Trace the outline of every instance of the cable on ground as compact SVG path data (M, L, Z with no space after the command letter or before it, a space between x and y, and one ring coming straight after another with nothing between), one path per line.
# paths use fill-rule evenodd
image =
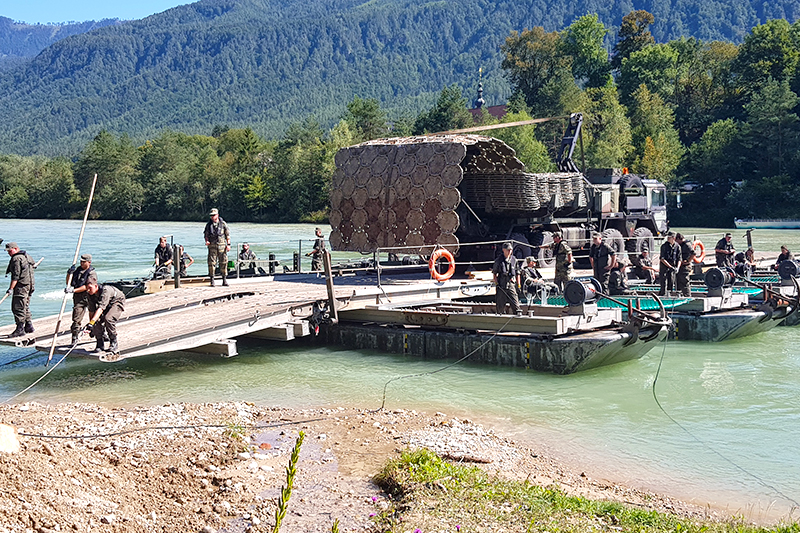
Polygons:
M119 431L110 433L83 435L57 435L35 434L21 432L17 433L21 436L51 439L89 439L115 437L133 433L137 433L162 430L178 430L208 428L229 428L230 424L200 424L198 425L162 426L152 426ZM246 428L253 430L315 422L325 420L330 417L318 417L320 418L307 419L295 421L285 421L266 424L256 424L242 426Z

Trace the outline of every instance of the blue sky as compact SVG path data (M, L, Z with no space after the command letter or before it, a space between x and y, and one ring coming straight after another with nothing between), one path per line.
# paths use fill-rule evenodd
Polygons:
M193 0L142 0L126 1L104 0L11 0L0 2L0 15L19 21L30 23L55 23L73 21L80 22L88 20L100 20L105 18L134 19L140 19L155 13L161 12L178 5L192 3Z

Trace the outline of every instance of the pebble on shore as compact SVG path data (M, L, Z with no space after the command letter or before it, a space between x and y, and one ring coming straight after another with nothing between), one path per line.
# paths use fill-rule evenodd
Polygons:
M89 531L104 523L120 530L215 531L235 522L251 532L272 530L277 499L286 480L285 468L300 430L305 432L290 509L281 529L284 533L328 530L334 518L340 521L340 531L362 530L372 526L375 513L388 509L388 499L370 479L404 448L427 447L449 460L473 463L490 471L530 479L541 484L557 483L568 491L590 497L633 502L649 509L668 510L699 518L707 518L710 512L669 498L595 480L467 420L450 419L441 412L431 416L409 410L378 411L350 408L304 409L270 408L243 402L226 402L121 408L84 404L49 405L34 403L0 406L0 419L19 449L16 454L0 453L0 478L4 479L4 491L0 492L0 531L38 529Z

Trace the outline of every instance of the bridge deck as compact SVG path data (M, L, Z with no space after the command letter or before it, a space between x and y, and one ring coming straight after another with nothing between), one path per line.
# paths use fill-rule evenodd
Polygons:
M290 340L309 331L307 321L311 317L313 304L329 298L323 279L297 277L291 281L275 281L268 283L238 283L229 287L188 287L129 299L117 327L120 352L116 358L107 353L90 353L96 343L86 336L71 354L92 356L107 361L174 351L200 351L235 356L235 344L231 340L244 335ZM333 292L341 309L357 309L369 305L410 301L440 301L454 298L484 294L492 290L490 282L470 280L451 280L441 283L430 281L412 281L383 284L380 288L374 285L374 278L336 278ZM0 343L21 346L34 346L38 351L50 351L57 320L57 315L34 320L35 333L14 339L0 338ZM71 300L68 302L56 340L56 352L64 354L70 347ZM0 336L6 336L13 331L14 326L0 327Z

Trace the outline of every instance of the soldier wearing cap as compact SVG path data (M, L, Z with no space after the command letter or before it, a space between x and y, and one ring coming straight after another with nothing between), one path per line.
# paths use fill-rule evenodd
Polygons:
M118 342L116 324L124 310L125 297L121 290L109 284L98 284L96 278L91 277L87 282L88 304L90 316L89 326L92 330L97 343L95 351L100 352L105 350L104 333L107 334L110 344L108 351L114 354L118 353Z
M609 294L613 296L631 294L626 273L626 269L628 264L625 260L620 260L611 271L609 278Z
M689 278L690 276L691 264L696 255L693 247L684 237L681 233L677 233L675 238L680 250L680 261L676 279L677 290L684 296L691 296L691 292Z
M206 225L204 231L204 235L205 243L208 249L208 268L211 286L215 285L214 275L215 271L215 266L218 265L222 278L222 285L227 286L228 263L227 252L230 251L230 235L228 227L224 220L219 215L218 209L214 208L209 212L210 220Z
M715 253L716 265L719 267L725 267L734 268L734 262L735 248L731 241L732 237L732 233L726 233L724 237L715 245Z
M74 346L78 341L82 321L89 304L88 300L87 283L91 280L97 281L97 277L95 269L91 266L92 260L92 256L87 253L80 256L80 266L73 265L68 269L66 281L65 293L69 293L73 295L73 304L71 334L71 342Z
M600 282L604 291L608 291L610 272L616 266L617 260L615 251L607 244L603 240L603 235L597 231L592 234L592 243L589 255L594 277Z
M649 284L655 283L658 271L652 265L652 259L651 261L649 250L645 248L646 249L642 249L641 253L632 257L632 262L634 275L639 279L644 280Z
M675 233L669 232L665 241L660 248L659 266L660 284L659 296L664 296L669 291L674 290L675 284L675 273L677 272L679 264L681 260L681 252L680 248L675 242Z
M493 265L493 280L496 285L496 310L497 314L505 314L506 303L510 305L514 314L521 314L521 308L517 293L517 289L521 284L521 279L516 257L512 254L513 246L510 242L505 242L502 248L502 255L498 256Z
M325 249L325 241L322 232L320 228L315 228L315 240L312 251L305 255L312 257L311 271L319 272L323 270L323 256Z
M16 242L7 242L5 248L10 257L6 273L11 275L11 282L6 295L12 295L12 311L16 324L16 328L9 337L17 337L34 332L30 310L30 298L34 290L34 276L35 262L25 251L20 250Z
M561 292L563 292L564 287L573 278L573 261L572 250L564 241L561 232L555 232L553 235L553 255L555 258L555 271L554 282Z
M555 294L559 292L558 288L554 283L546 282L537 268L537 262L535 257L530 256L525 259L526 266L521 269L520 273L523 291L528 294L535 295L540 290L544 289L551 294Z

